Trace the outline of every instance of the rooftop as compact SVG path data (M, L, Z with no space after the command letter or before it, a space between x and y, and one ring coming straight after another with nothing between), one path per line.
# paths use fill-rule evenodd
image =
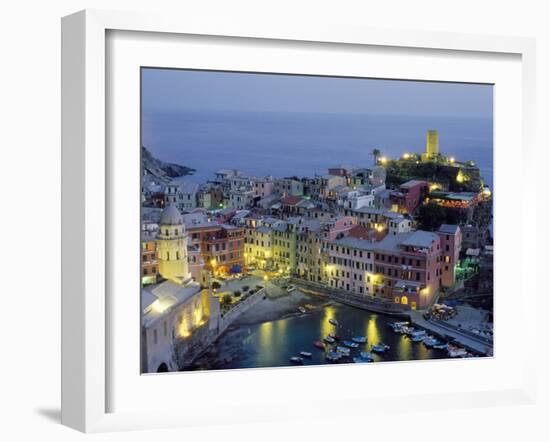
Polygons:
M387 235L380 241L376 243L376 250L384 251L389 252L397 252L401 249L399 247L401 243L407 240L414 232L406 232L404 233L399 233L395 235Z
M386 209L381 209L370 207L362 207L357 209L353 210L354 212L370 214L375 214L382 215L387 213L389 211Z
M281 199L281 202L286 205L292 205L292 206L296 205L302 201L302 198L297 196L289 195Z
M439 240L439 237L435 233L419 230L417 230L411 234L408 238L404 240L401 244L406 246L423 247L430 248L433 242Z
M459 228L457 225L445 224L443 224L439 227L438 232L439 232L447 234L455 234L458 232Z
M175 206L169 204L162 212L160 218L160 225L179 225L183 224L183 217Z
M407 189L420 185L425 185L426 183L425 181L415 180L410 180L400 185L400 188L404 188Z
M273 230L269 227L265 226L261 226L257 228L256 227L256 231L260 233L267 234L271 233L272 231Z
M362 239L351 236L348 236L332 241L332 244L348 247L364 250L374 250L376 243L370 240Z
M158 318L162 316L173 307L187 301L200 292L200 285L194 282L184 285L177 284L171 281L165 281L160 283L142 288L141 293L141 299L143 315L142 317L143 325L147 326L151 324Z
M196 193L199 189L199 184L188 180L186 176L178 177L172 179L169 184L171 186L178 186L179 192L184 193Z

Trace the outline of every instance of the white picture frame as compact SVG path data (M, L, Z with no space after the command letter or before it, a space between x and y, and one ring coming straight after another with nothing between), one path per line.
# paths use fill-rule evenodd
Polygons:
M522 175L527 177L535 159L534 109L535 105L535 42L526 38L349 28L342 26L316 26L311 24L298 28L281 24L250 23L242 22L220 23L203 20L95 10L87 10L63 18L62 25L62 361L62 423L85 432L207 424L212 418L199 406L193 411L159 407L156 411L111 411L109 404L109 393L113 387L109 373L112 356L108 333L112 318L108 296L110 255L107 247L112 239L109 187L110 169L106 131L108 82L105 75L108 55L106 36L110 31L156 33L164 35L190 35L282 41L289 45L301 42L375 47L380 48L426 49L474 53L481 58L486 54L510 54L521 58L521 126ZM376 409L390 411L397 397L405 405L414 401L416 409L467 407L473 403L485 405L533 403L535 395L535 324L520 318L527 342L521 370L509 384L486 390L406 395L389 388L386 394L377 398ZM327 404L312 398L309 410L301 404L270 407L251 404L250 398L241 400L240 409L250 411L240 421L252 421L290 417L307 418ZM521 240L519 275L527 275L527 257L535 255L534 230L518 229ZM523 186L517 190L521 201L520 222L524 224L535 218L536 192ZM533 278L522 278L517 309L525 311L537 302ZM342 413L366 413L374 405L343 395L338 405ZM228 373L210 373L208 379L230 379ZM300 377L302 372L283 370L285 378ZM175 377L164 377L164 387L175 381Z

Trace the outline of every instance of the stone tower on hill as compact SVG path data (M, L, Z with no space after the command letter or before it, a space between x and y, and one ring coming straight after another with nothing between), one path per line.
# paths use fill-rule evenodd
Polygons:
M422 154L422 161L432 161L438 158L439 152L439 139L437 130L428 130L426 138L426 152Z

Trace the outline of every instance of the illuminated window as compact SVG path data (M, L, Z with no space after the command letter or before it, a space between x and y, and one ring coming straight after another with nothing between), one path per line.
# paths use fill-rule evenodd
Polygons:
M408 298L406 296L402 296L401 299L401 304L406 305L408 304Z

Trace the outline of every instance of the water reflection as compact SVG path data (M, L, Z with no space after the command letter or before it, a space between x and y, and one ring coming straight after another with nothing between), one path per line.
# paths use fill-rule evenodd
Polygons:
M371 346L382 342L390 345L390 350L382 355L375 355L375 361L393 361L417 359L429 359L446 357L446 351L426 348L422 343L416 343L405 337L392 331L388 324L396 320L392 317L376 314L335 303L308 314L250 326L239 327L224 334L216 343L207 359L201 362L200 369L274 367L290 365L289 358L298 355L302 351L312 352L312 357L304 360L305 365L327 364L324 351L316 348L313 343L332 333L339 335L343 339L349 339L356 335L366 335L368 344L361 345L356 351L370 350ZM338 321L338 328L328 322L330 318Z
M259 326L259 342L261 346L262 347L269 347L272 341L273 329L273 322L265 322Z
M373 314L367 323L366 332L367 342L371 345L377 344L381 342L380 335L377 323L377 315Z
M334 306L326 306L324 309L324 315L320 323L320 333L319 340L326 336L333 333L335 329L333 325L328 321L332 319L336 319L336 310Z
M412 356L412 346L413 342L409 339L404 336L401 335L399 338L397 352L398 360L410 360Z

